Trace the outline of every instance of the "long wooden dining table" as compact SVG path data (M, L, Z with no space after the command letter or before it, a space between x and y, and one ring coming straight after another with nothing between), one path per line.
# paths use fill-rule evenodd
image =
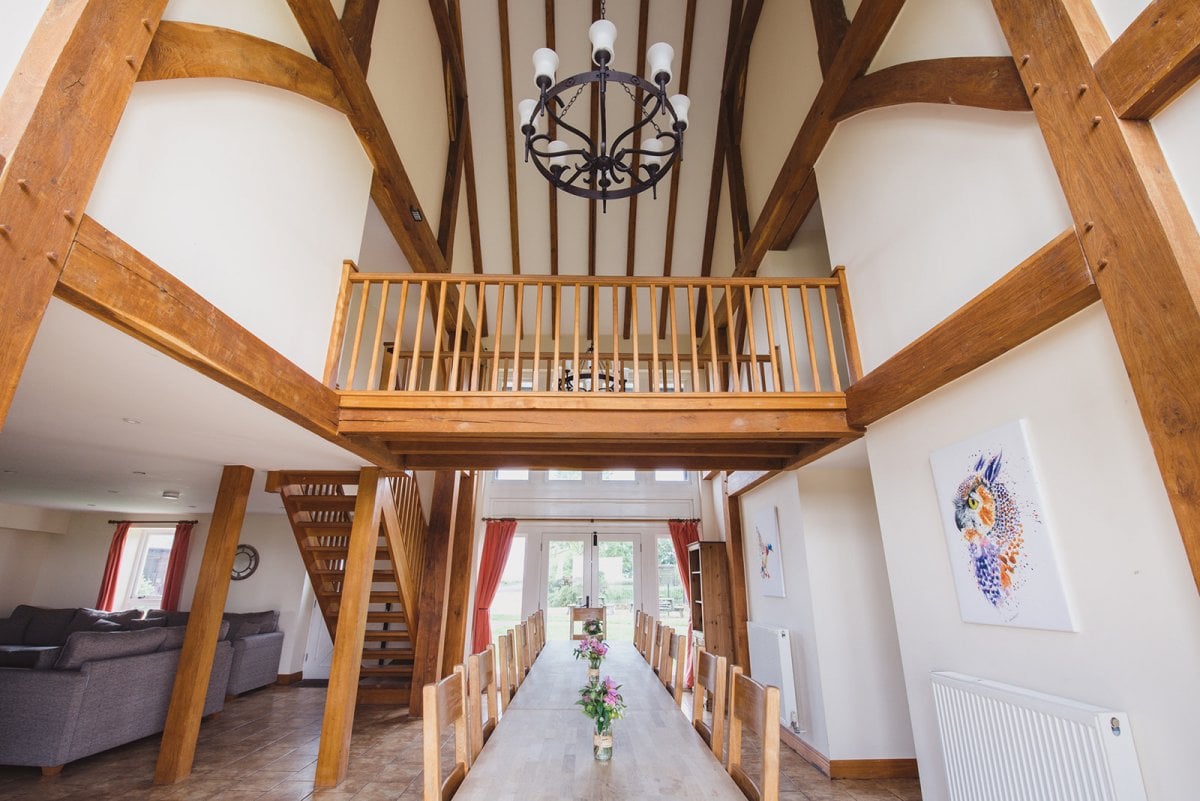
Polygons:
M592 737L594 726L575 703L587 679L587 662L573 659L573 642L551 641L540 654L455 796L455 801L495 801L500 798L533 801L644 799L717 799L723 801L745 801L742 794L631 642L612 643L600 675L613 677L628 708L613 727L614 743L611 762L594 760Z

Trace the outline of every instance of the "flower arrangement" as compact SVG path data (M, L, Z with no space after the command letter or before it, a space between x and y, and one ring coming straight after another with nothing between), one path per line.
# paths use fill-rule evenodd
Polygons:
M575 659L587 659L591 668L598 670L601 662L606 655L609 648L606 643L597 638L589 636L581 641L574 651Z
M595 721L597 734L610 731L613 721L621 718L626 706L619 692L620 686L614 683L610 676L606 676L603 680L588 683L580 691L581 698L575 703L583 707L584 714Z
M599 638L603 638L604 634L602 622L597 618L589 618L582 624L582 632L590 637Z

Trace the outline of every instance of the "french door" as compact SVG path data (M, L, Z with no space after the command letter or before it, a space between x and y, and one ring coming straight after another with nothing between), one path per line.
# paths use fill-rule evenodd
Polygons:
M588 534L547 534L544 544L541 575L545 576L543 601L546 611L547 639L567 639L569 635L570 606L605 606L608 626L607 639L632 639L634 611L640 602L639 578L642 555L642 536L635 534Z

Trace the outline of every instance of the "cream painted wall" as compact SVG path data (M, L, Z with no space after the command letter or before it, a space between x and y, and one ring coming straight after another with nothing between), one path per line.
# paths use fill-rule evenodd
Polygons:
M789 629L792 635L802 738L823 755L837 760L912 759L914 753L894 618L869 472L864 469L825 469L818 464L782 474L741 497L750 619L759 624ZM774 506L778 511L786 598L765 597L752 570L758 559L754 525L760 514L769 514Z
M342 260L358 256L372 168L344 115L299 96L244 81L197 79L136 84L86 211L315 377L322 374ZM285 3L177 3L168 7L171 17L204 18L205 22L243 29L299 47L298 29Z
M44 532L0 527L0 617L7 617L15 606L22 603L28 603L33 594L47 555L55 538L60 535Z
M42 15L48 6L48 0L26 0L25 2L4 4L4 25L0 30L0 86L6 86L13 76L23 51L31 38Z

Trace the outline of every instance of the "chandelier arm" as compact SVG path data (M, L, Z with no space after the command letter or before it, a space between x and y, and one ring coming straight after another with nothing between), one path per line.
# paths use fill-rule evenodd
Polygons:
M616 153L620 147L623 141L633 135L635 131L653 124L653 119L659 112L664 104L661 98L653 98L657 101L654 109L643 117L639 122L633 125L619 135L612 145L611 152ZM646 153L639 150L639 152Z

